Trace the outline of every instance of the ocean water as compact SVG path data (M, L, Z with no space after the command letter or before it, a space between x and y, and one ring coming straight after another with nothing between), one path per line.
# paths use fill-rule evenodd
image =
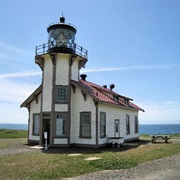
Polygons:
M28 125L26 124L12 124L0 123L0 129L6 129L19 130L28 130Z
M144 124L140 124L139 129L139 134L147 134L151 135L152 134L156 135L161 134L180 134L180 124L150 124L146 125ZM28 125L26 124L1 124L0 122L0 129L5 129L22 130L26 130L28 129Z
M147 134L152 135L152 134L156 135L161 134L180 134L180 124L153 124L149 125L151 124L146 125L142 124L144 125L141 124L139 128L140 132L140 134Z

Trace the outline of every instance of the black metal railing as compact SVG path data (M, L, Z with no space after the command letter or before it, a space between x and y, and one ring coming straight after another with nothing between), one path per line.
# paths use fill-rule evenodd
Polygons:
M35 53L36 55L40 55L48 53L48 51L52 48L58 48L60 47L72 49L72 51L76 54L77 54L82 57L86 59L88 59L88 51L82 47L76 44L75 44L72 46L71 46L67 44L62 44L54 45L51 43L47 43L37 46L36 47Z

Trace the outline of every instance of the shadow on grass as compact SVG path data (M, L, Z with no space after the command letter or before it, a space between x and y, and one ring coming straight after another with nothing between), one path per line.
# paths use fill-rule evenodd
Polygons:
M87 154L96 154L106 152L121 152L126 151L132 149L134 149L142 145L145 145L151 142L148 140L137 140L135 141L127 142L121 147L116 147L118 146L113 147L110 145L104 147L98 148L79 147L57 147L59 148L52 147L47 150L42 150L43 153L52 154L82 154L80 153Z

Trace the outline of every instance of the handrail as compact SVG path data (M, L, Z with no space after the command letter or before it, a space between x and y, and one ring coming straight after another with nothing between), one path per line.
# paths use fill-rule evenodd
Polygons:
M50 24L49 24L47 28L47 29L51 26L59 24L62 25L66 25L71 26L77 30L77 29L73 24L69 23L65 22L67 23L58 22L54 22Z
M75 53L86 59L88 58L88 51L81 46L80 46L76 44L74 44L72 48L72 45L73 44L67 43L69 44L63 44L63 43L59 45L59 44L56 46L55 44L55 46L50 43L46 43L36 46L35 53L37 55L35 56L44 54L48 53L48 50L55 47L62 47L66 47L72 49L74 52Z

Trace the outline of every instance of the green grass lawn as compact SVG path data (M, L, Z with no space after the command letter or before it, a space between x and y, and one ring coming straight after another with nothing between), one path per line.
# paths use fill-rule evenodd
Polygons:
M37 150L32 152L12 155L8 155L0 156L0 179L59 179L65 177L71 177L87 173L99 171L104 170L121 169L130 168L144 162L165 157L178 153L180 153L180 141L173 141L169 143L157 143L153 144L148 141L139 141L137 146L125 146L121 148L102 148L98 149L76 148L68 148L51 149L45 152ZM100 157L101 159L90 161L86 161L85 159L90 157ZM25 139L23 139L20 143L18 139L11 139L10 141L15 143L15 142L22 144ZM82 155L76 156L68 156L74 153L79 153ZM2 143L3 145L2 140L4 143L7 139L0 139L0 147ZM9 145L9 149L14 147Z
M0 139L2 139L7 138L5 139L10 138L27 138L28 137L28 133L27 130L12 130L0 129Z

